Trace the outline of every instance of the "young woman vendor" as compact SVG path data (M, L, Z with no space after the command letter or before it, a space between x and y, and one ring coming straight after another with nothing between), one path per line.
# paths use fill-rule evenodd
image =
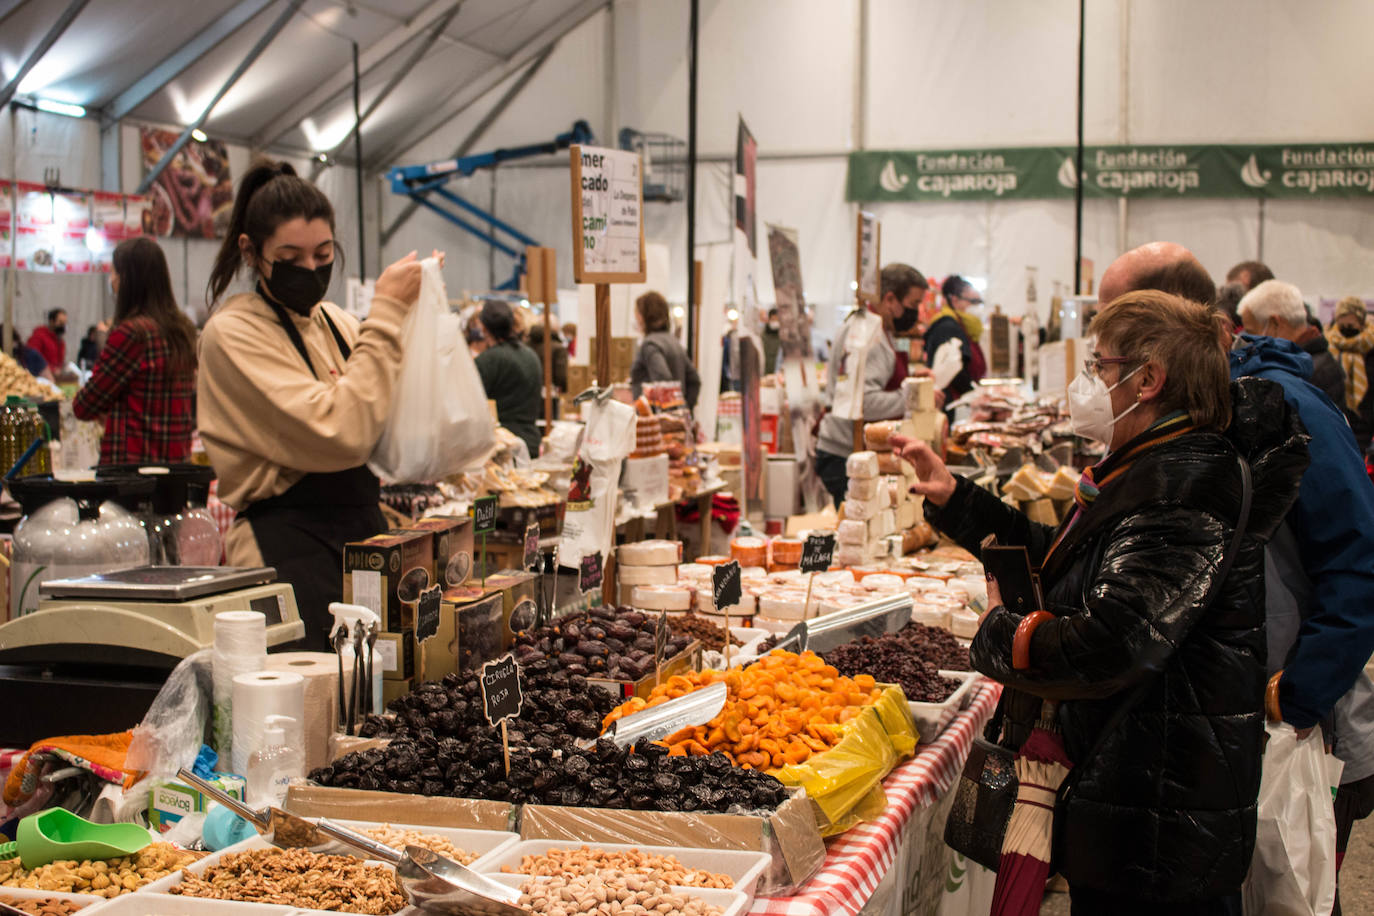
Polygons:
M219 480L219 497L239 512L225 542L230 566L275 566L279 580L292 584L306 629L303 648L327 650L330 622L327 605L342 598L342 545L380 533L387 528L379 508L379 480L365 465L387 418L402 356L400 332L403 320L419 295L421 267L412 252L379 275L368 318L363 325L331 303L323 302L337 251L333 209L327 197L288 164L258 160L241 179L225 241L214 262L208 286L212 313L201 338L197 393L199 430ZM240 270L246 268L254 290L222 298Z

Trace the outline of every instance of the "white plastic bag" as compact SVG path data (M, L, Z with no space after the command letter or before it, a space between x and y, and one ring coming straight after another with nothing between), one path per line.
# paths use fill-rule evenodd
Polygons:
M962 343L956 338L952 338L939 347L933 356L931 367L933 372L936 389L941 390L946 389L963 368Z
M1316 729L1305 739L1299 741L1295 729L1286 723L1266 724L1269 739L1264 752L1255 853L1242 891L1245 916L1327 916L1333 908L1336 886L1336 832L1330 777L1320 729Z
M487 396L464 336L459 318L450 311L439 265L435 258L423 259L420 295L402 326L402 364L386 426L368 465L383 480L393 483L433 482L484 464L494 445L494 427L487 408Z
M635 408L617 401L608 400L603 402L593 401L586 408L586 427L571 476L559 552L559 565L575 568L586 554L600 553L604 559L611 548L614 536L618 488L623 460L635 448Z

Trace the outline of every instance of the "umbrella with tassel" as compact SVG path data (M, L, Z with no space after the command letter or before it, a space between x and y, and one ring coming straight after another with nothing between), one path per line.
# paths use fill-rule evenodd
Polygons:
M1013 764L1019 783L1017 797L1006 829L991 909L992 916L1037 916L1041 907L1046 882L1049 877L1056 795L1073 764L1066 754L1062 737L1052 726L1056 705L1047 700L1041 719L1022 746Z

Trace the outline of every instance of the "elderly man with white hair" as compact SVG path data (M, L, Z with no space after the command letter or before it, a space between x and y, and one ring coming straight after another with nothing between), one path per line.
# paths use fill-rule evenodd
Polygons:
M1323 391L1335 405L1343 404L1345 384L1343 372L1332 354L1319 325L1311 320L1299 290L1295 285L1271 278L1259 284L1243 296L1237 307L1244 330L1249 334L1287 339L1312 356L1313 368L1310 382Z

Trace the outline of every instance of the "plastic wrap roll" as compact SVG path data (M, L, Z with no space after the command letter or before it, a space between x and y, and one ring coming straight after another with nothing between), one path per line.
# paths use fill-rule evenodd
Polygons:
M274 653L267 657L267 670L301 675L304 682L304 717L302 723L306 772L329 763L329 738L338 719L337 700L338 670L338 657L329 653L307 652ZM375 711L382 712L382 686L381 655L373 650L373 701ZM351 651L345 653L344 664L345 688L351 685L353 659Z
M644 610L686 611L691 609L693 600L693 590L684 586L670 585L642 585L634 588L632 594L632 606Z
M801 560L804 544L800 538L778 537L771 542L772 563L785 566L797 566Z
M664 566L674 566L682 560L682 545L680 541L657 540L649 540L641 542L625 544L617 547L617 560L623 566L657 567Z
M232 772L242 775L246 774L248 759L261 745L265 720L268 715L280 715L292 717L297 725L286 734L287 742L297 747L303 746L302 726L305 714L305 681L301 675L287 672L273 671L259 671L237 675L233 680L233 719Z
M742 567L765 567L767 562L767 543L763 538L748 536L734 538L731 543L731 557L739 562Z
M226 611L216 614L214 621L212 657L212 688L213 692L212 739L214 748L220 756L220 768L229 765L232 751L232 728L233 679L240 674L263 670L266 666L266 619L264 614L254 611Z

